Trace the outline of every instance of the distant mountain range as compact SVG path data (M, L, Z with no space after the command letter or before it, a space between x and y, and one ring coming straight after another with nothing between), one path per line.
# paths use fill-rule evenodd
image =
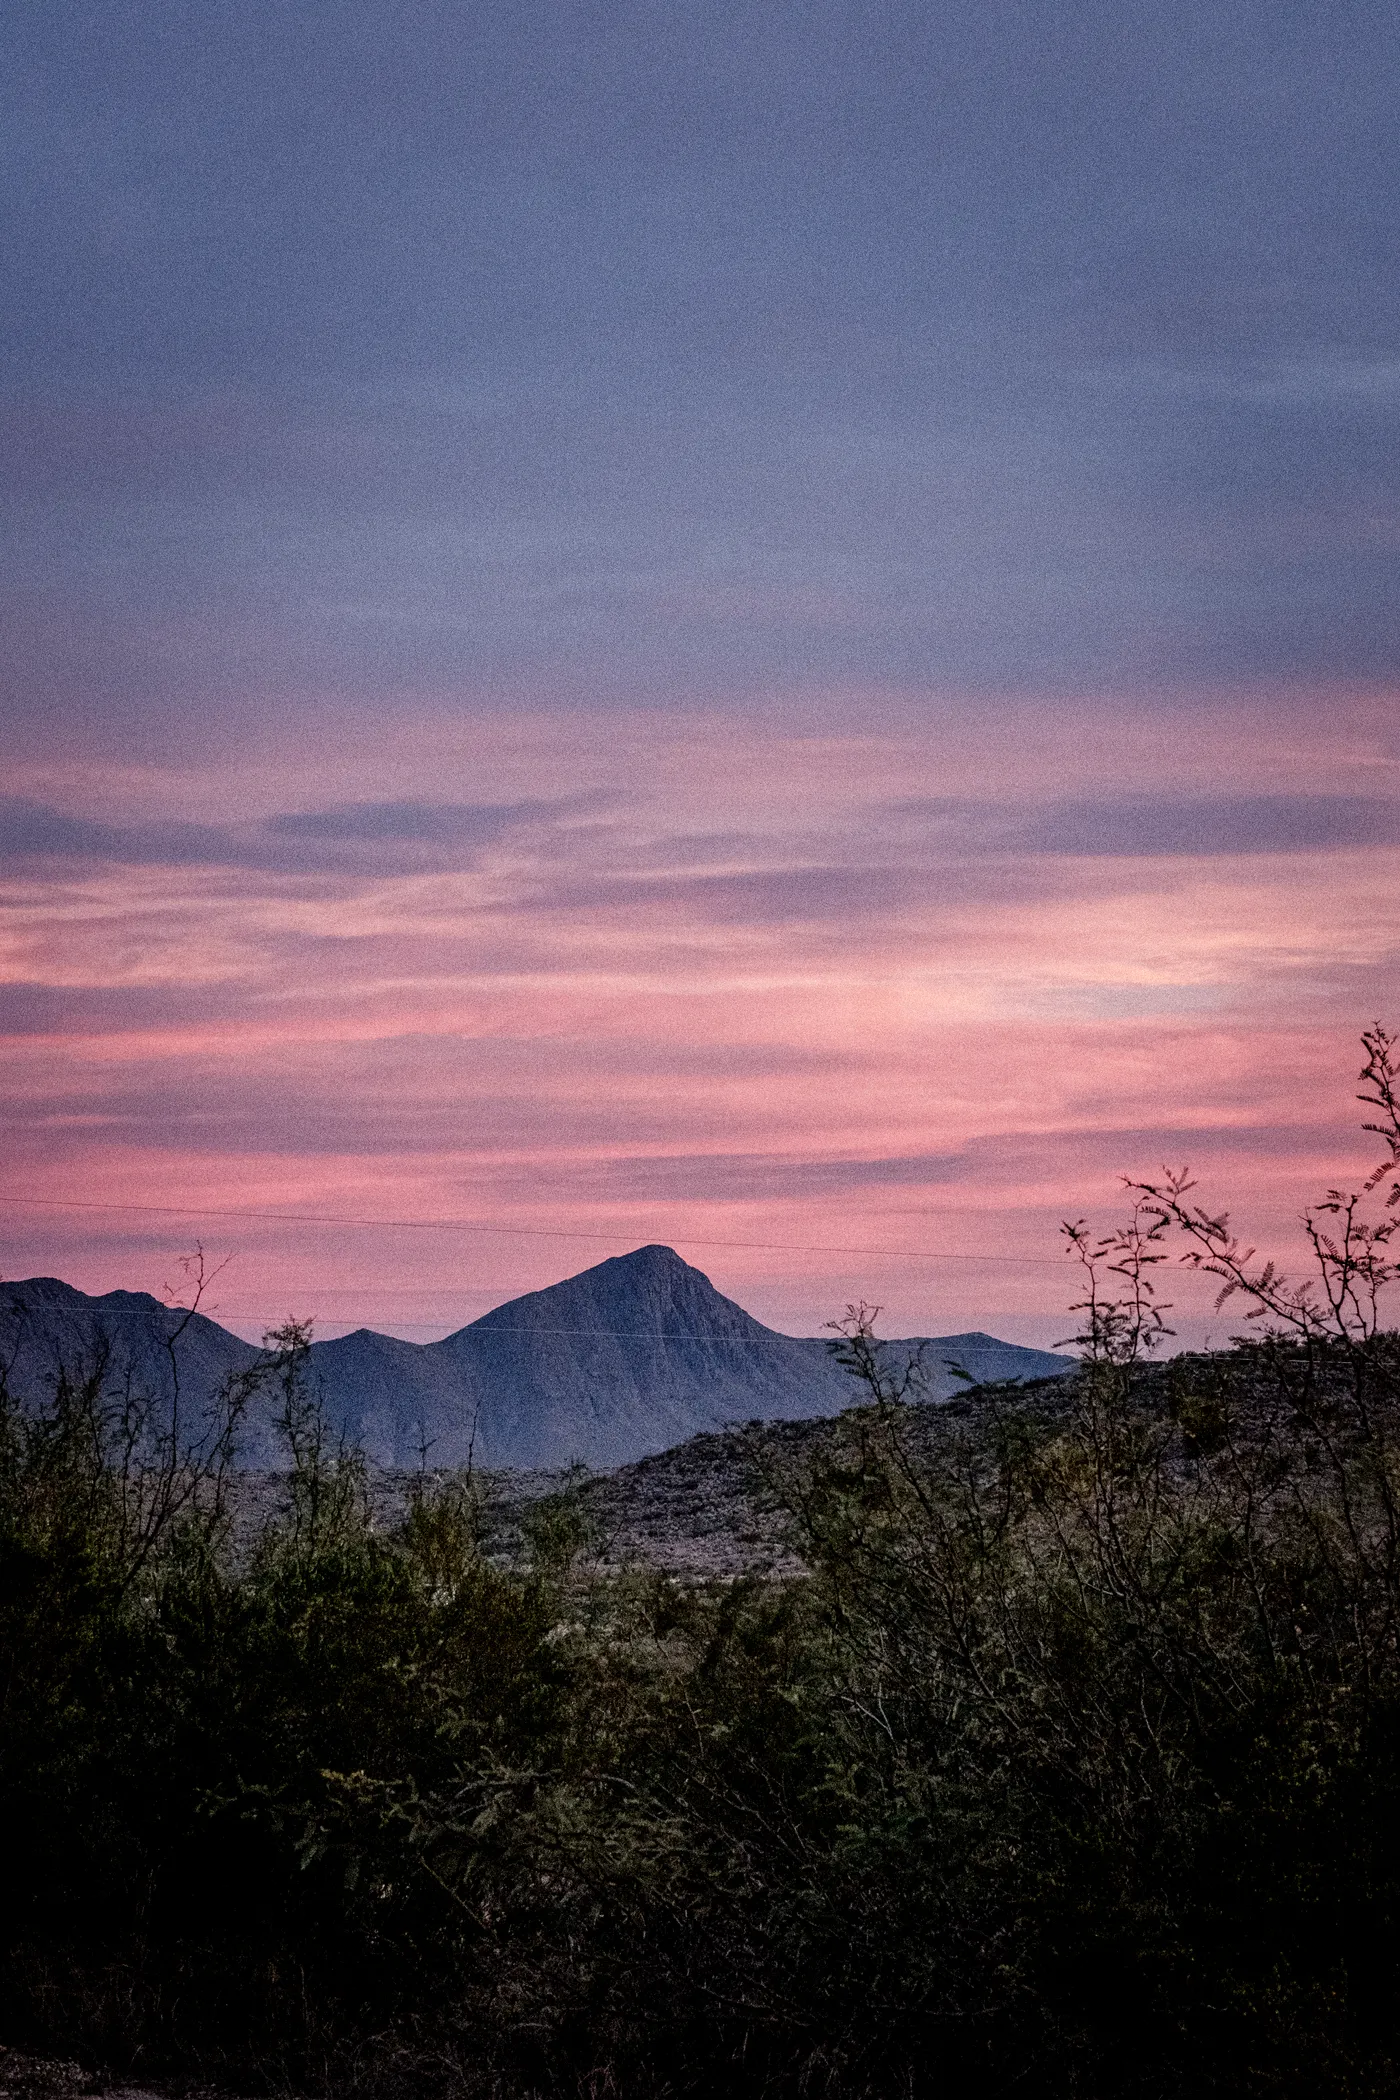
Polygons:
M763 1326L666 1246L650 1245L503 1305L441 1341L420 1346L366 1329L311 1347L311 1371L331 1425L359 1441L372 1465L413 1466L424 1450L432 1467L473 1463L485 1469L623 1465L734 1421L797 1421L835 1414L863 1397L822 1340L789 1337ZM0 1285L0 1347L14 1393L38 1392L63 1362L75 1367L107 1346L113 1373L164 1397L172 1384L167 1339L182 1315L147 1294L118 1291L94 1298L52 1277ZM1043 1378L1065 1372L1075 1360L974 1333L885 1343L896 1363L922 1347L931 1397L941 1399L962 1388L954 1363L978 1380ZM190 1407L205 1406L223 1379L258 1362L259 1350L201 1315L193 1317L177 1344L182 1396ZM251 1420L244 1455L251 1465L273 1465L279 1459L267 1418Z

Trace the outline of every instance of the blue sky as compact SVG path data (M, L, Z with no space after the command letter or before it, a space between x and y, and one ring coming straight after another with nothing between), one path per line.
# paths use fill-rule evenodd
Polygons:
M35 705L164 732L193 675L226 707L262 689L366 693L598 696L634 705L889 690L1174 692L1271 680L1375 681L1394 668L1396 477L1400 473L1394 126L1400 38L1383 6L195 7L143 5L14 9L6 159L8 586L23 643L7 701L22 728Z

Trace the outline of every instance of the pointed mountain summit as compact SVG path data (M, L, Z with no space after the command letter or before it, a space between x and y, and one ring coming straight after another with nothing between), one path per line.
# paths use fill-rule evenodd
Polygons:
M668 1247L652 1245L606 1261L558 1285L503 1305L434 1347L457 1363L482 1394L478 1430L488 1465L495 1451L518 1453L508 1464L556 1465L576 1459L593 1467L615 1465L736 1419L799 1419L836 1411L850 1400L849 1382L824 1352L816 1359L808 1345L766 1328Z
M312 1346L311 1369L331 1424L359 1441L372 1464L458 1466L470 1461L483 1468L561 1467L575 1461L599 1469L624 1464L736 1420L799 1420L833 1414L863 1397L821 1341L786 1336L764 1326L667 1246L649 1245L504 1304L439 1342L419 1346L366 1329ZM52 1278L0 1287L0 1312L23 1339L13 1384L51 1379L59 1362L85 1360L98 1348L164 1393L170 1372L165 1340L180 1315L145 1294L116 1292L94 1299ZM1052 1377L1070 1367L1071 1358L1009 1345L978 1332L923 1343L934 1398L958 1390L951 1362L980 1379ZM201 1316L192 1322L180 1346L182 1391L194 1402L257 1358L257 1350ZM276 1454L266 1426L251 1425L248 1462L270 1464ZM913 1341L886 1345L902 1353L921 1346Z
M311 1358L336 1416L381 1464L406 1464L426 1448L433 1464L472 1462L490 1468L618 1465L737 1418L796 1419L836 1411L851 1400L850 1384L821 1349L767 1329L667 1247L653 1245L613 1258L555 1285L511 1301L439 1342L418 1347L365 1331L314 1347Z
M789 1337L764 1326L667 1246L649 1245L504 1304L439 1342L418 1347L363 1330L311 1351L329 1407L378 1464L410 1465L425 1448L433 1465L476 1464L486 1468L620 1465L738 1420L802 1420L834 1414L861 1399L861 1391L833 1360L824 1341ZM942 1399L960 1388L949 1360L981 1379L1051 1376L1068 1369L1071 1359L970 1334L925 1343L932 1393ZM920 1345L902 1341L888 1345L904 1353Z
M580 1332L611 1331L625 1339L669 1335L677 1339L778 1338L740 1306L717 1291L708 1278L667 1246L652 1243L621 1257L612 1257L561 1283L511 1301L481 1317L461 1334L495 1331L566 1331L572 1320Z

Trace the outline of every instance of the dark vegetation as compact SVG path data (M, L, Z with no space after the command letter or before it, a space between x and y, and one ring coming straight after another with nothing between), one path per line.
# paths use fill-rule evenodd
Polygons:
M1080 1374L1033 1389L982 1388L949 1408L918 1407L917 1376L890 1383L865 1308L849 1316L837 1344L870 1401L814 1436L747 1439L808 1572L795 1580L689 1584L590 1563L586 1498L567 1490L535 1506L518 1566L485 1556L472 1484L424 1481L393 1532L373 1529L357 1454L330 1444L303 1383L304 1332L269 1338L290 1464L283 1510L250 1541L231 1543L226 1489L244 1391L196 1449L94 1364L70 1369L45 1396L7 1394L0 1422L0 1627L3 2033L16 2047L250 2092L532 2094L1377 2095L1400 2087L1400 1347L1382 1321L1400 1158L1391 1041L1374 1032L1364 1079L1389 1156L1370 1186L1390 1193L1377 1223L1335 1191L1307 1217L1316 1275L1298 1288L1258 1264L1178 1178L1134 1189L1130 1223L1105 1241L1067 1229L1086 1276ZM1227 1352L1152 1362L1166 1319L1153 1290L1175 1237L1259 1323Z

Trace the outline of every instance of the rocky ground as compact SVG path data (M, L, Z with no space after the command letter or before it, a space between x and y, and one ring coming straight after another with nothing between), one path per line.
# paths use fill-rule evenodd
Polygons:
M199 2095L189 2086L157 2090L126 2081L112 2083L69 2060L34 2056L0 2046L0 2100L90 2100L163 2100L215 2100L215 2095Z
M683 1580L722 1579L757 1573L779 1576L799 1572L800 1564L786 1543L784 1521L755 1476L749 1446L740 1432L697 1436L672 1449L613 1471L414 1472L374 1469L366 1481L372 1521L386 1531L403 1520L416 1493L460 1492L476 1510L484 1552L501 1565L520 1565L531 1558L531 1517L547 1500L573 1511L586 1558L604 1570L645 1564ZM238 1476L233 1496L236 1535L248 1543L286 1508L286 1475L252 1471ZM787 1436L818 1428L814 1425L780 1425Z
M587 1560L602 1571L647 1565L682 1581L730 1580L751 1574L782 1578L802 1572L787 1518L768 1482L801 1460L803 1452L832 1428L829 1419L805 1422L757 1424L696 1436L670 1449L613 1470L462 1472L373 1469L366 1483L373 1522L386 1530L403 1521L415 1493L461 1492L476 1510L484 1552L500 1565L520 1566L532 1558L532 1528L544 1504L571 1511ZM286 1475L247 1472L238 1478L235 1500L236 1530L248 1540L286 1504ZM956 1418L975 1424L997 1390L986 1386L946 1402L909 1409L914 1431ZM1069 1384L1056 1378L1018 1387L1015 1404L1034 1412L1061 1414L1069 1403Z

